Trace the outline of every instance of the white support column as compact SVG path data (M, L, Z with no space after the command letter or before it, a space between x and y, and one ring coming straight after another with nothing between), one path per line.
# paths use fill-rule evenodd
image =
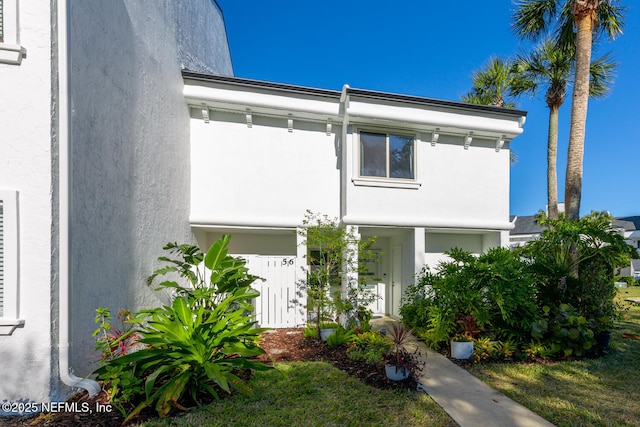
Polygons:
M341 286L341 295L343 298L347 296L348 292L352 285L358 283L358 243L361 237L357 226L348 225L346 230L348 235L354 237L355 241L350 242L345 249L344 257L346 262L343 265L343 276Z
M506 248L510 247L510 232L507 230L502 230L504 231L500 231L500 246L502 247L506 247Z
M296 323L303 325L307 323L307 313L306 311L307 297L306 293L297 286L301 280L306 280L308 271L307 252L307 247L304 236L301 235L302 228L296 228L296 242L297 246L296 257L296 265L297 269L296 274L296 286L299 292L299 295L295 295L298 301L298 306L296 306L296 313L300 313L300 319Z
M417 276L421 271L425 263L426 240L425 235L425 229L421 227L416 227L414 230L414 251L415 255L414 262L414 283Z

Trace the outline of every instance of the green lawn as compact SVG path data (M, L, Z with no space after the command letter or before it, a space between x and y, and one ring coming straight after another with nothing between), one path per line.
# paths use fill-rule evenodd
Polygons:
M551 363L546 365L534 364L495 364L475 365L470 370L474 375L518 402L522 404L558 426L640 426L640 341L622 338L622 332L640 335L640 306L635 305L630 307L614 331L609 355L596 359L568 362ZM640 297L640 287L632 287L619 290L619 298Z
M166 420L155 419L144 426L192 426L196 425L219 426L268 426L272 427L321 426L370 426L374 425L389 426L456 426L455 422L426 394L414 392L383 391L369 386L324 362L277 363L275 370L256 373L250 383L254 394L250 397L239 397L220 401L178 417Z

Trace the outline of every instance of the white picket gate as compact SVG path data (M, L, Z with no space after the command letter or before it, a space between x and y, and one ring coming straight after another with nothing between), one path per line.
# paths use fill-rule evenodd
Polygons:
M259 326L263 327L278 328L297 327L305 324L305 319L303 306L306 301L298 301L301 297L297 293L297 278L301 272L296 256L275 256L241 255L247 262L246 266L251 274L261 277L264 281L257 280L252 286L261 293L255 301L255 316Z

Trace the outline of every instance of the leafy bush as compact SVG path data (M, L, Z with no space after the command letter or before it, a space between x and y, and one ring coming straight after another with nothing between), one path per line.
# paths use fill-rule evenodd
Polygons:
M539 321L534 323L532 331L532 337L552 344L553 353L560 353L566 356L574 355L577 356L582 356L592 349L596 342L595 335L586 318L578 314L577 310L573 307L567 304L561 304L553 311L548 307L544 306L544 318Z
M466 251L455 248L445 253L452 259L440 264L435 275L431 277L428 272L423 271L421 279L430 284L430 290L425 297L428 313L427 330L419 334L430 346L437 349L454 335L460 332L465 333L465 326L472 319L475 331L472 335L485 331L492 331L494 336L504 339L511 338L522 340L530 336L531 323L539 318L537 311L535 282L529 273L527 263L506 248L495 248L477 257Z
M351 346L347 350L347 355L351 360L360 361L370 364L376 364L382 362L384 354L389 351L392 345L390 340L378 332L372 331L361 333L362 334L355 334L352 338Z
M615 317L616 309L613 299L616 293L613 281L613 272L618 267L628 265L630 258L637 255L636 250L625 242L623 236L612 227L613 218L605 213L593 212L577 221L560 220L543 222L550 227L543 232L539 239L529 242L522 250L522 255L531 260L530 268L538 284L539 306L557 307L561 303L569 304L588 320L606 318L611 319L608 325L603 325L603 329L610 326Z
M430 273L428 269L424 267L418 276L416 284L409 285L401 301L400 315L402 316L403 323L418 333L424 331L427 327L429 320L429 308L431 304L431 300L428 294L435 276Z
M257 278L248 274L244 261L227 255L227 248L230 237L226 234L222 239L214 243L205 255L192 246L170 244L164 248L183 257L177 260L161 257L169 265L155 272L150 279L173 272L187 278L191 286L185 287L170 279L159 284L160 288L172 288L177 293L171 304L138 312L134 317L135 329L145 347L137 351L108 361L94 373L109 386L112 401L133 403L136 407L127 414L127 422L144 408L153 406L161 417L167 416L172 409L186 410L188 406L200 405L206 395L218 399L220 390L230 394L232 389L247 394L250 390L238 375L245 370L264 370L270 367L249 359L265 352L254 343L263 329L255 328L250 313L252 309L251 300L260 294L249 286ZM210 272L196 271L201 260Z
M328 336L326 342L329 347L335 347L342 346L350 342L352 338L353 334L353 330L346 330L342 327L338 327L335 332Z

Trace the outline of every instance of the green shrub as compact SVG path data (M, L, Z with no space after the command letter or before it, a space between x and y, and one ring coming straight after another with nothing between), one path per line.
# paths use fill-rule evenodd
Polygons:
M306 338L316 338L317 334L317 332L314 326L308 325L306 325L303 332L303 336Z
M535 283L533 277L528 271L528 264L516 254L504 248L495 248L477 257L466 251L455 248L445 253L451 257L451 261L441 262L434 277L424 271L419 279L429 283L430 289L426 298L428 318L426 331L417 333L433 348L438 348L449 340L452 335L463 332L463 322L468 322L472 318L476 331L492 331L495 336L502 339L513 338L520 340L528 339L530 335L531 323L540 317L537 311Z
M594 337L595 335L586 318L580 315L575 308L567 304L561 304L552 311L548 306L543 307L544 313L544 318L533 324L532 333L532 337L547 343L551 343L551 348L557 353L567 356L573 355L578 356L583 356L594 347L596 341Z
M342 327L338 327L335 332L328 336L326 342L329 347L335 347L342 346L350 342L352 338L353 334L353 330L346 330Z
M351 360L360 361L370 364L381 363L384 353L389 351L392 345L390 340L376 331L370 331L363 333L353 335L350 346L347 351L347 355Z
M522 255L531 260L530 269L537 281L539 306L558 307L562 302L570 305L589 321L606 317L613 320L617 311L613 299L616 293L613 281L613 273L616 268L628 265L630 258L637 255L636 250L625 242L623 236L612 227L613 218L606 213L594 212L576 221L562 220L543 222L550 227L543 232L539 239L529 242L522 249ZM610 323L602 328L611 327Z
M250 359L265 352L255 344L258 335L265 329L254 328L255 323L250 316L252 299L260 294L249 286L257 278L248 274L244 261L227 255L229 236L225 235L222 239L214 243L205 256L190 245L167 245L165 249L179 253L182 259L159 258L170 265L154 272L150 280L170 272L176 272L189 280L191 287L184 287L173 281L164 281L158 286L171 288L177 293L171 304L138 312L134 317L136 331L144 348L108 361L95 372L99 380L105 381L114 402L129 403L135 406L127 415L126 422L147 407L154 407L160 417L166 417L172 409L186 410L190 406L201 405L203 393L217 399L220 391L231 393L231 388L245 394L251 390L238 375L243 371L270 369L265 365ZM202 260L211 273L208 278L198 271L194 271Z
M401 301L400 315L402 316L403 322L406 326L414 330L414 332L419 333L427 328L429 320L429 308L432 302L428 294L435 276L430 273L428 269L424 267L421 273L417 276L417 284L409 285Z

